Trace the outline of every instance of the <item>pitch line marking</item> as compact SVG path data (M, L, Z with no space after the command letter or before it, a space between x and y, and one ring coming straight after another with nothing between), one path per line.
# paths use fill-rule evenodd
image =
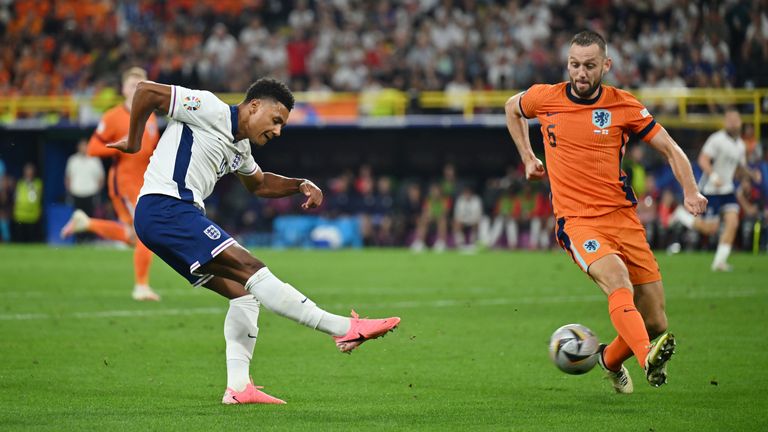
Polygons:
M368 308L375 309L388 308L397 309L454 307L461 306L491 306L572 303L586 303L604 301L606 296L598 295L587 296L569 296L471 299L448 299L425 301L409 301L356 305L359 309ZM81 312L76 312L57 315L42 313L20 313L0 314L0 321L14 321L60 319L84 319L183 316L224 314L227 309L218 307L206 307L185 309L175 308L170 309L116 310ZM759 290L745 290L728 292L693 292L680 295L670 295L667 299L714 299L759 297L768 294L768 292ZM333 309L342 309L348 307L348 304L332 304L327 307Z

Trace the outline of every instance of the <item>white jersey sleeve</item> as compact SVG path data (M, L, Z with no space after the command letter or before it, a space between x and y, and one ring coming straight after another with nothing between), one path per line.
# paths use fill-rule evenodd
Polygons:
M259 167L252 155L249 154L245 159L242 164L237 170L237 173L248 176L255 174L259 168Z
M230 107L209 91L198 90L194 90L179 86L172 86L171 95L171 100L168 113L169 117L175 120L203 128L218 127L227 123Z

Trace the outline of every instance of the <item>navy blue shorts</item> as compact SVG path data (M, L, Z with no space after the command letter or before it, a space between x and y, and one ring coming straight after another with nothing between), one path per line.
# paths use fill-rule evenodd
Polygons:
M197 270L231 245L238 243L220 227L205 216L204 212L192 203L165 195L153 194L140 197L135 210L134 225L137 236L147 247L192 284L199 287L214 276L197 272Z
M706 214L705 215L706 218L713 218L719 216L722 211L739 211L739 206L734 192L729 194L715 195L705 195L708 201Z

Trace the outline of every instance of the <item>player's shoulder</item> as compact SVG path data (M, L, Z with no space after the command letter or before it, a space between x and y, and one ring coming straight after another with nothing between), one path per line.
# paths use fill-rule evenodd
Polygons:
M122 103L111 108L104 112L102 116L102 121L107 122L120 121L128 117L129 119L130 114Z
M622 89L609 85L603 85L603 91L606 97L606 100L618 101L630 103L635 104L641 104L637 98L634 94L627 90Z
M548 96L561 94L565 95L565 88L567 84L565 81L560 83L552 84L534 84L530 86L526 92L527 93L535 94L544 96L546 95Z
M710 139L714 141L722 141L726 139L727 137L727 133L725 129L719 129L710 135Z
M212 92L207 90L199 89L195 89L174 85L174 91L177 92L182 99L182 102L192 100L207 101L212 100L222 102L221 99Z

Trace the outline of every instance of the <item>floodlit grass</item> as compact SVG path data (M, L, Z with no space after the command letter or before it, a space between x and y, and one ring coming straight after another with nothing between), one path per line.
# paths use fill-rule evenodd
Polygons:
M161 304L132 302L131 252L83 247L59 249L2 245L0 249L0 430L310 430L559 430L576 431L767 430L768 351L763 342L768 316L768 261L765 256L734 255L736 271L729 274L709 273L710 254L658 255L665 281L670 328L678 337L678 352L669 367L670 384L656 390L647 385L635 360L627 363L635 383L635 395L615 395L597 370L583 376L568 376L555 369L547 358L547 341L552 331L564 323L579 322L593 329L605 342L614 336L603 295L563 253L487 252L469 256L456 253L414 255L402 249L328 252L255 250L277 275L329 310L344 315L353 307L365 317L402 316L401 328L383 339L367 343L350 356L336 352L332 339L263 310L252 368L253 379L270 393L289 402L283 406L224 406L219 403L226 384L222 325L228 302L205 289L194 289L157 258L152 267L152 285L163 297Z

